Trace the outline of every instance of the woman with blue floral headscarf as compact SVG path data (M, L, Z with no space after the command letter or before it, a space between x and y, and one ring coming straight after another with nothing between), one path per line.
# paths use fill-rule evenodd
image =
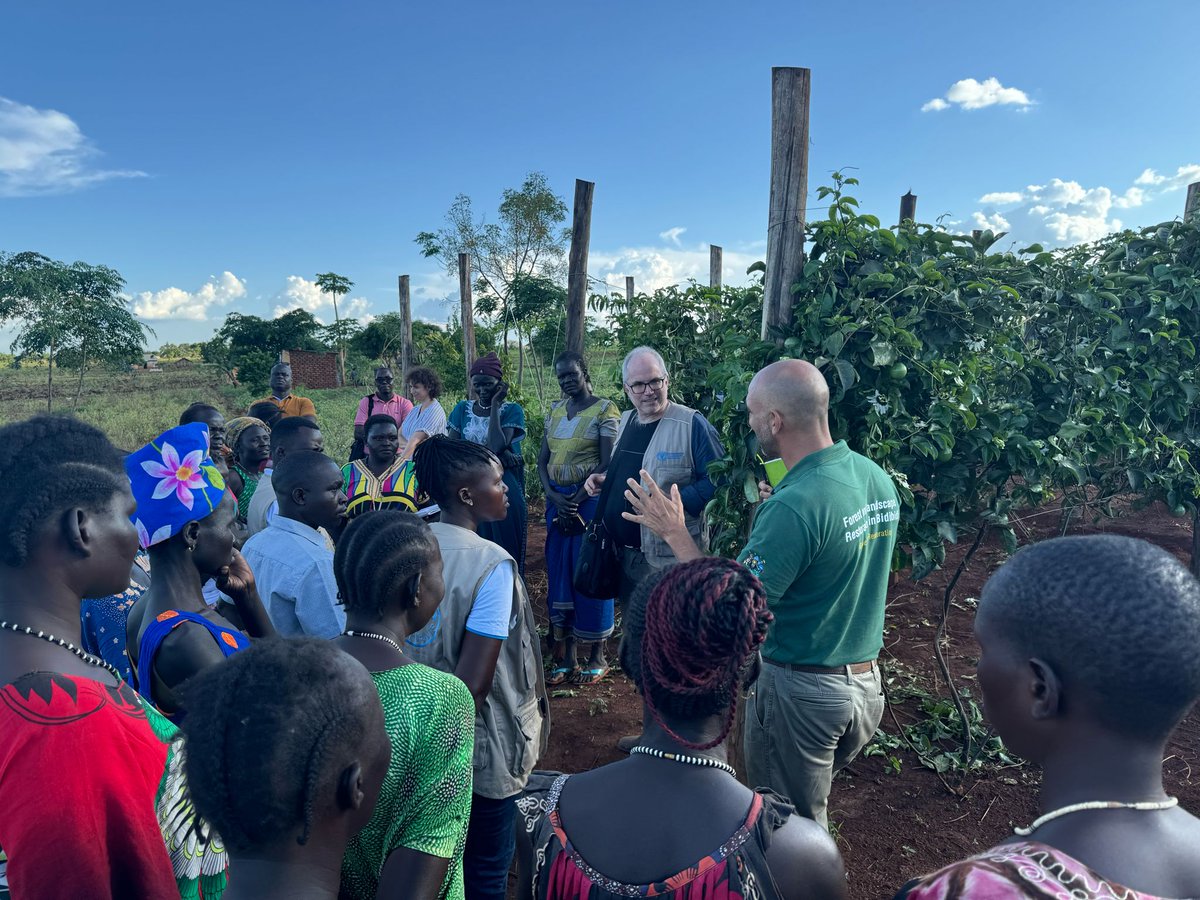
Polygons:
M150 588L131 611L127 628L129 656L134 667L139 692L169 718L177 719L183 712L176 689L190 677L248 645L248 638L275 634L247 563L234 546L235 500L209 456L207 427L199 422L173 428L125 459L125 465L137 506L134 522L142 548L148 548L153 576ZM201 586L212 577L223 592L232 598L246 634L204 602Z

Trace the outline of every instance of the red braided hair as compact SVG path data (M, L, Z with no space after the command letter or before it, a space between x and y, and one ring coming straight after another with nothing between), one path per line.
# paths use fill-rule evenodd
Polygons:
M657 584L646 599L640 657L644 699L655 721L680 744L698 751L722 744L732 729L743 677L764 639L773 616L767 608L766 594L760 581L742 565L729 559L710 557L674 566ZM702 745L685 740L664 722L656 696L685 699L684 708L698 702L728 700L717 707L726 710L723 728L718 738Z

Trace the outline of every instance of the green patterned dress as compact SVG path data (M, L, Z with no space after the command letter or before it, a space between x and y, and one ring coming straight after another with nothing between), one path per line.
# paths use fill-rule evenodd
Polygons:
M377 895L378 878L391 851L404 848L451 860L439 899L460 900L464 897L462 862L471 807L475 711L472 695L460 679L421 664L413 663L386 671L371 673L384 708L385 726L392 743L392 755L377 804L369 824L349 843L342 865L341 896L371 900Z

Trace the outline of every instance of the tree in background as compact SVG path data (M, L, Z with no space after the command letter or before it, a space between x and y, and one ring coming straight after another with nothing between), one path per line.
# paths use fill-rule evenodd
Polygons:
M114 269L77 262L69 265L29 251L15 254L0 254L0 323L17 323L18 331L11 347L18 361L27 356L44 356L47 360L47 410L53 410L53 375L56 364L76 366L79 374L76 404L82 391L83 377L90 362L103 361L126 364L140 356L147 334L154 333L134 317L122 292L125 281Z
M160 347L157 354L160 360L196 360L201 358L204 344L200 342L191 343L186 342L182 343L166 343Z
M344 344L337 304L338 297L345 296L355 284L346 277L332 272L328 272L315 275L315 282L322 292L330 294L332 298L335 320L334 326L336 339L341 383L345 385L345 353Z
M274 320L266 320L256 316L233 312L227 315L223 324L211 340L202 345L202 357L207 362L221 366L231 377L235 376L256 390L266 389L270 370L282 350L324 350L324 346L318 337L322 327L308 311L299 309L290 311Z
M498 222L488 223L482 218L476 220L470 196L459 194L447 213L444 226L436 232L420 232L415 239L425 256L437 258L451 276L457 272L459 252L470 253L473 270L477 273L475 311L500 323L503 331L503 345L507 348L509 328L515 328L522 353L528 330L512 304L514 285L523 277L538 276L551 282L560 281L565 277L570 229L560 227L569 212L565 200L551 190L543 173L535 172L528 175L519 190L505 189L498 210ZM519 359L518 384L523 376L523 354Z

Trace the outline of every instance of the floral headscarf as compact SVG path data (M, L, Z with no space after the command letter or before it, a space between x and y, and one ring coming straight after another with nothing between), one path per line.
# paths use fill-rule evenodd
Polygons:
M239 416L226 421L226 445L234 458L236 457L238 439L247 428L255 426L263 428L269 433L271 428L261 419L249 416Z
M206 518L215 511L225 491L225 481L209 456L209 438L207 424L191 423L170 429L139 450L126 457L125 466L137 507L133 520L138 532L140 547L147 548L173 537L189 522Z

